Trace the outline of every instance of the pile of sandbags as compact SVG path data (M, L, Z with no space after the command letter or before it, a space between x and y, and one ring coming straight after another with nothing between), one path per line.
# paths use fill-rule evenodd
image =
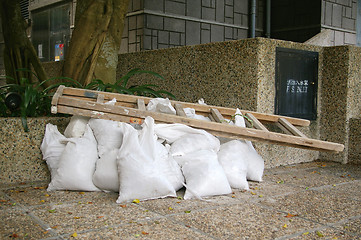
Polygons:
M136 199L143 200L168 197L176 197L176 192L185 186L184 199L199 198L232 193L231 188L249 189L247 180L262 181L264 165L263 159L256 152L250 142L234 140L220 144L220 140L216 137L203 130L196 129L180 124L155 124L153 118L147 117L141 127L135 127L127 123L73 116L63 136L53 124L47 124L44 138L41 146L41 150L51 173L51 181L48 187L48 191L59 190L98 191L108 191L119 192L118 203L130 201ZM236 118L232 124L241 125L242 120Z

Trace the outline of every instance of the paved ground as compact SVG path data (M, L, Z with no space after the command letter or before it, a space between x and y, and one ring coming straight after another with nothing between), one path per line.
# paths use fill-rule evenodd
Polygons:
M173 198L161 199L123 205L116 204L117 194L97 192L72 192L66 191L46 192L47 183L24 183L14 186L0 185L0 239L18 238L23 239L361 239L361 166L345 165L328 162L314 162L265 170L264 183L250 183L251 190L246 192L234 190L233 194L211 198L207 201L193 200L185 200Z

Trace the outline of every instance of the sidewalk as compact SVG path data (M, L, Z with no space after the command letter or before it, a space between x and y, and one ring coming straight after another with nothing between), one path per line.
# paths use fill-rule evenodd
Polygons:
M152 200L138 203L116 204L117 194L100 192L72 192L66 191L46 192L46 182L26 183L11 186L0 184L0 239L150 239L361 239L361 166L346 165L330 162L314 162L270 169L265 170L264 181L260 183L250 182L251 191L242 191L234 190L234 194L209 198L205 201L171 198Z

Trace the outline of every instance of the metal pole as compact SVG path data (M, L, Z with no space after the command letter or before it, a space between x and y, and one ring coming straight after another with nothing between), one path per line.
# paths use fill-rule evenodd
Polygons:
M256 0L251 0L251 4L250 13L251 17L250 18L250 38L255 38L256 19Z
M271 0L266 0L266 31L265 36L268 38L272 37L271 36Z

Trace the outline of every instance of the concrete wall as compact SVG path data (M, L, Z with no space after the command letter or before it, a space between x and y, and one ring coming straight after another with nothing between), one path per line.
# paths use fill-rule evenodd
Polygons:
M248 38L249 18L249 1L246 0L156 0L131 0L129 10L125 23L125 27L122 40L120 53L167 48L173 47L231 40ZM257 0L257 17L256 29L257 36L261 36L263 29L263 1Z
M321 28L324 29L328 29L332 30L332 37L333 46L344 45L356 45L356 33L357 11L357 0L341 0L337 1L333 0L322 0L322 5ZM357 20L361 22L361 19Z

